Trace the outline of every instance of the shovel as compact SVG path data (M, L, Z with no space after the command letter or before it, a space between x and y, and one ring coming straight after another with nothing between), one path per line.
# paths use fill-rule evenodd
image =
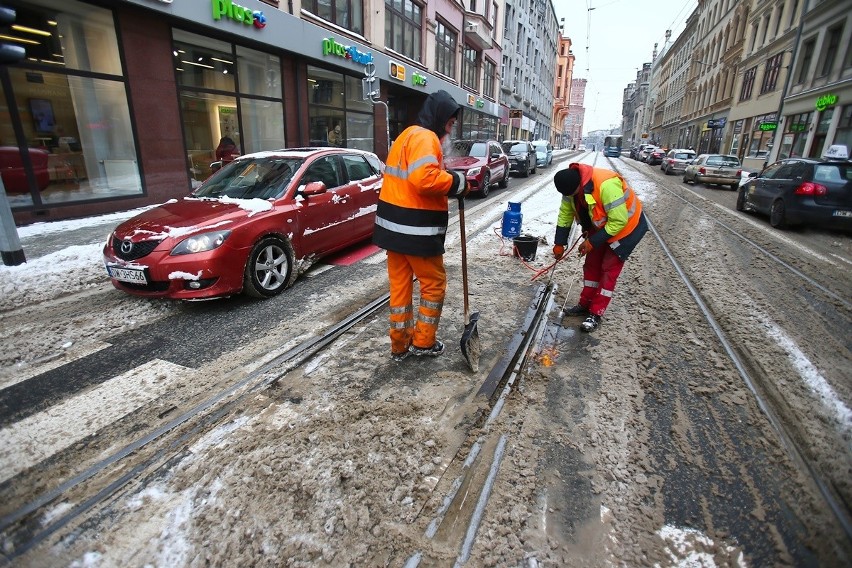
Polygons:
M468 286L466 243L464 212L464 197L458 197L460 238L461 240L464 312L465 328L460 343L461 352L466 361L473 372L478 372L479 361L481 350L481 345L477 327L480 312L469 313Z

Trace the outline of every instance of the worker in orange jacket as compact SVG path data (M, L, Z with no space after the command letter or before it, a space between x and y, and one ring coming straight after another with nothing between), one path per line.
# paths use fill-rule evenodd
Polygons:
M440 90L427 96L415 123L400 134L390 148L377 208L373 243L387 251L387 267L390 286L390 332L392 359L402 361L410 355L437 357L444 352L444 345L436 336L446 290L446 273L443 260L445 238L448 224L448 197L465 197L470 189L463 173L444 170L442 143L451 133L461 108L447 92ZM413 280L415 276L420 286L420 299L416 319L413 312Z
M565 315L582 316L586 318L580 325L581 331L591 332L597 329L611 300L617 280L627 259L648 229L641 202L623 178L613 171L572 162L568 168L558 171L554 177L554 184L562 196L558 217L553 254L558 259L564 255L571 227L574 222L579 222L586 237L577 250L585 259L583 268L584 282L578 304L566 310Z

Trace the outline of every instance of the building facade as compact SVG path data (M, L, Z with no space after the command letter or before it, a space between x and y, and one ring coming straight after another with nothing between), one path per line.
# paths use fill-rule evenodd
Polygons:
M554 133L551 143L557 148L569 148L568 118L570 107L569 105L571 98L575 57L572 51L572 42L570 38L560 34L556 78L554 92L553 121L553 129Z
M506 0L502 49L502 66L499 101L504 108L505 116L501 116L500 139L515 139L530 140L539 139L550 140L553 135L553 119L555 71L559 41L559 28L552 0Z
M566 130L567 134L567 140L566 147L570 148L574 148L583 143L584 113L585 115L584 101L587 82L585 78L572 79Z
M285 147L322 146L337 142L328 134L340 126L340 145L374 151L383 159L393 138L414 119L428 93L446 89L464 108L456 136L497 136L500 117L498 67L502 37L503 0L462 4L449 0L419 4L411 0L348 0L344 2L256 0L115 0L3 0L16 11L21 31L5 34L27 47L27 59L0 70L0 158L8 198L17 224L106 213L149 205L186 195L210 174L220 140L230 137L240 153Z

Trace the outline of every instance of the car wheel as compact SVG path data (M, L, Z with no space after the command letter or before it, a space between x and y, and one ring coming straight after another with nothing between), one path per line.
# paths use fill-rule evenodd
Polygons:
M244 291L247 295L258 298L266 298L274 296L281 292L289 285L291 280L294 254L291 243L281 238L274 236L269 236L260 240L253 248L248 258L244 274Z
M683 179L682 178L683 183L689 183L689 180L686 174L684 174Z
M489 193L490 189L490 172L485 172L483 179L482 186L479 193L481 197L487 197Z
M735 183L733 185L732 183L730 187L732 191L737 191L739 184Z
M771 226L778 229L782 229L786 227L785 210L785 206L783 200L779 199L772 203L770 211L769 221Z
M745 211L746 207L746 194L745 187L739 190L736 202L736 211Z
M499 182L499 187L503 189L507 188L509 183L509 176L510 178L508 167L505 171L503 179Z
M523 172L523 177L528 177L530 174L530 166L528 162L527 164L525 164Z

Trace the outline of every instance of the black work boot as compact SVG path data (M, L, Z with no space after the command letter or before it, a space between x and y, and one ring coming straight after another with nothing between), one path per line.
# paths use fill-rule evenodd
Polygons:
M596 330L599 326L602 320L602 316L594 314L589 314L585 321L580 324L580 330L587 332L592 332Z
M443 353L445 349L444 344L437 339L432 347L424 348L417 347L413 345L410 347L410 351L413 355L418 356L426 356L435 357L439 356Z
M589 312L588 308L578 304L563 311L563 316L588 316Z

